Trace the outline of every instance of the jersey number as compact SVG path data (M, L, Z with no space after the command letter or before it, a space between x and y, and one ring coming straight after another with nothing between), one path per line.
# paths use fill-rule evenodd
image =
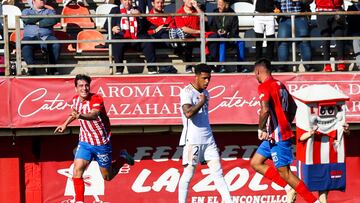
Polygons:
M288 111L288 104L289 106L288 101L288 91L287 93L286 89L280 89L281 100L282 108L284 111Z

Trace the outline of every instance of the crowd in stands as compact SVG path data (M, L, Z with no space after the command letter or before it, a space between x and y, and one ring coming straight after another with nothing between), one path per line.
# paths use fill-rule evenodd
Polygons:
M111 14L132 14L128 17L113 17L109 23L111 28L108 34L114 39L180 39L180 41L159 43L155 42L140 42L112 43L112 55L115 63L122 63L126 58L125 52L130 49L140 51L144 54L147 63L154 63L158 62L156 53L159 46L174 50L184 62L194 62L193 51L195 47L200 47L200 42L185 40L191 38L200 38L200 17L195 15L174 16L157 16L139 17L138 14L146 13L153 14L165 14L165 0L109 0L105 2L115 4L109 12ZM225 42L217 41L206 41L206 62L226 62L230 54L235 55L238 62L247 60L245 44L239 37L239 16L222 15L218 16L206 17L205 24L205 38L239 38L238 41ZM316 21L317 26L320 31L320 36L326 37L359 36L360 32L358 24L360 15L318 15ZM277 17L269 15L261 16L253 16L253 28L256 38L292 38L290 16ZM23 40L57 40L53 30L61 20L57 18L22 18L24 26L23 31ZM313 0L255 0L253 4L255 13L288 13L309 11L309 6ZM58 43L42 43L38 44L22 44L22 56L27 65L38 64L34 52L39 51L45 55L49 64L57 64L59 59L62 45ZM289 61L291 42L287 41L266 41L266 48L263 54L263 40L255 41L255 59L266 58L272 61ZM330 56L334 56L336 61L348 60L345 50L344 40L336 40L336 54L331 53L330 40L322 40L321 44L324 61L329 61L320 68L305 63L304 68L306 72L324 71L329 72L334 71L330 63ZM217 0L215 10L205 10L206 6L194 0L183 0L183 5L175 12L179 14L197 14L205 12L226 13L235 13L231 6L234 2L230 0ZM56 10L47 4L46 0L27 0L28 6L22 10L22 16L45 15L56 15ZM344 10L344 0L314 0L316 8L317 12L332 12ZM311 24L309 16L295 16L295 37L309 37ZM298 42L301 60L305 62L313 60L312 48L309 41L303 40ZM238 72L245 73L251 71L251 67L238 65L234 68L230 66L218 65L213 67L213 72ZM164 73L176 73L179 71L173 66L147 66L149 74ZM353 51L357 61L351 70L358 70L360 61L360 40L353 40ZM86 0L63 0L63 6L76 5L84 7L89 5ZM349 70L346 63L336 63L335 70L340 71ZM360 11L360 3L356 0L352 1L357 1L347 8L351 11ZM281 72L292 71L289 65L278 66L274 71ZM57 68L48 68L46 73L50 75L58 74ZM116 66L116 74L124 74L124 66ZM28 68L27 75L37 75L35 68ZM194 68L190 65L186 65L185 71L190 74ZM1 5L17 3L12 0L3 0ZM0 24L1 33L2 35L2 25Z

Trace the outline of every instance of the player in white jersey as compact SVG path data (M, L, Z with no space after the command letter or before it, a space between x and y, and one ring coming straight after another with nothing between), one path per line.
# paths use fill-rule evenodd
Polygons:
M103 98L99 95L90 92L90 88L91 78L86 75L78 74L75 78L75 89L77 93L72 100L72 112L62 125L58 126L53 133L62 133L72 121L78 119L80 123L79 143L75 153L73 175L72 181L73 179L75 194L75 203L84 203L84 192L85 188L83 176L85 170L93 159L97 161L103 178L108 181L114 178L122 166L125 162L131 165L135 164L133 158L124 151L120 151L120 157L113 162L112 161L112 148L110 140L111 135L110 126L110 122L105 109Z
M219 154L212 132L209 121L208 112L209 93L206 89L211 79L211 67L204 64L200 64L195 67L195 80L184 88L180 93L183 128L179 145L183 147L183 160L184 170L179 182L178 195L178 199L179 203L185 203L187 198L189 184L194 174L196 166L199 163L206 162L211 172L212 177L216 187L225 203L230 203L232 202L228 187L224 179Z

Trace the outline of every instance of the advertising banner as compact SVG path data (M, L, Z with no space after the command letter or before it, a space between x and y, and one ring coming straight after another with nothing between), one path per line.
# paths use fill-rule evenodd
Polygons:
M179 180L183 170L181 163L182 148L177 146L179 134L160 134L117 136L113 136L114 153L126 145L129 152L134 155L136 162L134 166L125 165L116 177L110 181L104 181L101 175L96 162L92 162L84 175L85 185L85 202L132 203L162 203L177 202ZM222 159L224 175L235 203L276 202L286 202L286 193L282 188L266 179L261 175L255 172L250 166L250 159L255 152L260 141L257 140L256 133L223 133L215 135ZM69 203L73 200L74 193L71 176L73 167L71 159L72 148L76 144L76 140L73 142L68 139L60 139L53 136L43 139L41 160L48 160L54 157L54 146L69 152L56 155L56 161L41 161L42 177L42 194L44 203L60 202ZM347 162L347 184L345 192L331 191L329 195L329 202L360 202L360 196L356 187L360 184L360 178L355 178L360 168L360 159L356 145L359 140L356 136L346 140L349 144ZM216 190L208 169L206 165L198 165L196 172L190 184L188 202L195 203L221 203L221 197ZM296 202L305 202L299 195ZM294 164L291 168L294 172L297 170Z
M4 78L0 78L0 93L1 97L0 102L0 128L9 128L11 124L10 109L10 98L9 100L10 92L10 85L9 87L10 82L9 79Z
M91 91L103 97L112 125L172 125L181 123L180 114L180 103L179 96L180 90L194 80L194 76L129 76L123 77L93 77ZM11 83L11 89L17 91L10 91L11 125L16 128L31 127L40 127L55 126L63 122L71 110L70 100L75 93L73 78L14 78ZM256 124L258 120L258 112L259 106L257 90L258 83L252 74L232 75L217 75L213 74L208 90L211 96L210 103L210 120L212 124ZM342 91L351 98L346 104L347 122L360 122L360 79L357 74L350 74L332 74L331 79L326 75L313 74L295 75L275 75L277 79L284 82L291 93L311 84L328 84ZM2 108L0 113L7 110Z

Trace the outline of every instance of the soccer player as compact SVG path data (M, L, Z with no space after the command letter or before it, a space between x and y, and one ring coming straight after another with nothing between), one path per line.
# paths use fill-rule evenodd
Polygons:
M261 106L259 118L259 122L258 137L262 142L251 160L251 165L254 170L271 180L280 186L285 188L289 197L292 188L309 203L319 202L316 197L312 194L301 180L291 172L290 165L293 161L292 144L291 139L294 135L291 129L291 123L295 117L296 109L296 104L286 88L281 82L273 78L271 74L271 64L269 60L265 59L261 59L255 63L255 68L254 70L256 78L260 84L258 90ZM275 167L265 164L266 159L271 159L274 163Z
M104 180L109 181L115 177L119 170L125 162L131 165L135 164L133 159L125 150L121 151L119 159L112 162L112 146L110 140L111 133L110 128L110 122L105 109L103 98L99 95L90 92L90 87L91 79L88 75L78 74L75 78L75 89L77 93L72 100L72 111L64 123L55 129L54 133L62 133L73 120L78 119L80 123L80 128L79 141L75 155L74 162L73 179L75 194L75 202L80 203L84 202L84 189L85 191L84 181L82 177L85 170L93 159L97 161L100 167L100 171Z
M199 163L206 162L211 172L212 177L216 187L225 203L230 203L232 202L228 187L223 177L221 164L220 163L220 158L210 125L208 116L209 94L206 88L207 88L211 78L211 67L204 64L195 65L195 80L191 83L181 90L180 96L181 102L181 108L183 127L179 145L183 147L183 156L182 154L184 170L179 182L178 195L178 199L179 203L185 203L187 198L189 184L194 174L196 166Z

